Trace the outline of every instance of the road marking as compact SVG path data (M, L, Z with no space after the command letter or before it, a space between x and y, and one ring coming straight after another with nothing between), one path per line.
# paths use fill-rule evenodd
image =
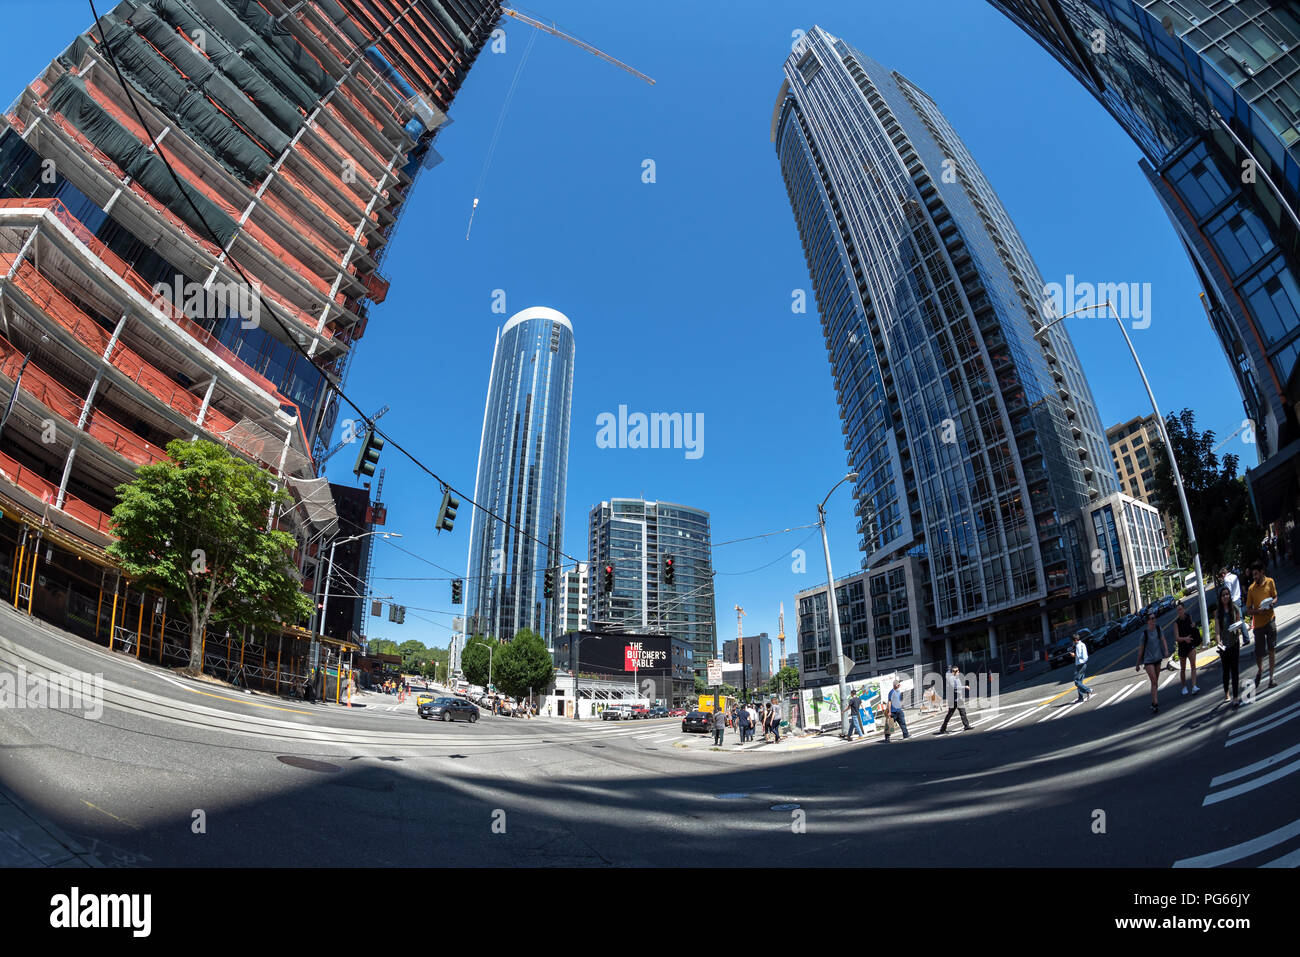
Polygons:
M1293 762L1255 780L1226 790L1207 795L1203 802L1203 806L1208 806L1253 790L1289 775L1300 769L1300 760ZM1292 754L1300 748L1292 748Z
M1177 861L1173 864L1173 868L1196 868L1213 867L1245 858L1269 849L1300 834L1300 819L1268 833L1247 841L1213 852Z
M1160 683L1159 688L1162 689L1166 687L1179 677L1177 672L1172 672Z
M97 811L135 830L143 830L143 826L129 821L111 813L86 800L82 799L82 803L88 807Z
M1279 858L1261 865L1262 868L1294 868L1300 865L1300 848Z
M1062 717L1067 713L1077 707L1080 702L1076 702L1075 704L1061 707L1055 710L1039 720L1037 723L1042 723Z
M1230 747L1273 729L1300 716L1300 711L1294 711L1289 708L1290 713L1283 712L1269 717L1262 720L1269 722L1245 733L1237 733L1233 736L1235 732L1230 732L1229 738L1225 743L1225 747ZM1246 726L1239 730L1245 730Z
M1118 702L1142 687L1142 683L1138 682L1125 688L1102 703L1099 707L1105 707Z
M1209 786L1213 788L1250 775L1287 759L1300 752L1300 745L1296 745L1291 748L1242 768L1216 777L1212 779Z
M1247 731L1294 711L1300 710L1300 702L1297 702L1284 708L1273 714L1259 718L1229 731L1229 737L1232 737L1243 732Z
M990 731L995 731L1018 721L1037 710L1037 706L1034 706L1022 712L1002 721L988 729Z

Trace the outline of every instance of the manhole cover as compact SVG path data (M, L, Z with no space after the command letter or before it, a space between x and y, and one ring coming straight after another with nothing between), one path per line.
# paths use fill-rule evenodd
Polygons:
M715 795L715 799L726 800L735 800L747 798L749 796L747 793L733 792L726 793Z
M797 803L781 803L770 806L770 810L777 811L790 811L801 808L801 805Z
M277 756L277 760L284 764L306 770L323 773L333 773L342 770L339 766L307 758L289 755Z

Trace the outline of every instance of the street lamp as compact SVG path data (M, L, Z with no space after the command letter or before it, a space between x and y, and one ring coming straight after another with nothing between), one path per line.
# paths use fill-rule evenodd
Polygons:
M1159 432L1167 453L1186 528L1198 586L1198 600L1203 641L1208 641L1209 636L1207 603L1205 597L1206 590L1195 532L1178 464L1168 435L1165 421L1156 401L1154 394L1123 321L1109 299L1104 303L1115 320L1127 344L1153 408ZM1033 335L1039 340L1051 326L1078 312L1098 308L1094 305L1083 307L1055 318L1038 329Z
M852 481L858 479L858 473L852 471L835 484L818 506L819 522L823 544L827 575L828 605L830 615L832 648L832 656L835 662L839 691L839 701L841 709L841 733L847 737L849 717L846 710L846 679L842 660L843 656L833 576L825 523L825 504L836 489L846 481Z
M345 544L372 535L379 534L385 539L402 537L401 533L371 531L340 540L336 539L332 542L331 546L324 592L319 621L319 633L324 636L325 619L333 570L335 551L338 544Z

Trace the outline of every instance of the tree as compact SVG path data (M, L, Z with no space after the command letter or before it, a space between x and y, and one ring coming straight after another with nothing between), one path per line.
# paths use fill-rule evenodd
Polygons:
M770 693L777 693L783 688L787 690L796 689L799 685L799 674L796 668L789 666L783 666L767 684L766 691Z
M370 639L367 645L368 653L372 655L399 655L399 649L396 643L387 639Z
M419 667L417 662L429 659L429 650L421 641L410 639L398 645L397 653L402 657L402 667L404 671L415 671Z
M474 635L467 642L461 654L461 667L467 681L471 684L485 687L489 682L489 645L496 645L480 635ZM492 648L493 657L497 652L497 648Z
M1244 480L1237 476L1238 456L1226 453L1221 460L1214 451L1214 431L1199 432L1196 428L1194 411L1184 408L1177 416L1168 415L1166 427L1182 479L1189 510L1196 532L1204 570L1207 576L1230 561L1248 560L1254 557L1263 534L1255 522ZM1151 504L1175 516L1181 516L1181 506L1173 480L1173 473L1162 442L1152 448L1154 478ZM1191 556L1186 532L1180 520L1174 527L1180 554Z
M266 528L272 508L291 502L289 494L274 487L268 474L213 442L174 440L167 445L168 460L138 468L135 479L117 488L119 499L111 514L117 540L107 548L128 577L145 586L156 588L181 607L191 621L190 670L202 670L201 645L204 630L213 618L236 624L270 627L282 622L297 624L313 612L313 599L303 591L291 557L295 541L287 532Z
M509 696L518 699L527 697L531 688L533 692L544 691L549 686L554 670L552 655L541 638L530 629L522 629L516 633L514 639L497 653L494 665L494 682Z
M706 681L706 680L698 675L696 675L694 679L694 689L696 696L708 694L711 690Z

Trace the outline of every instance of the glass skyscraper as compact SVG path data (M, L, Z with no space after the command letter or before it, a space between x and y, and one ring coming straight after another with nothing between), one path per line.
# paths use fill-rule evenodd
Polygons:
M1171 219L1203 286L1206 310L1239 385L1246 414L1254 422L1260 466L1247 474L1260 521L1273 522L1296 505L1300 434L1294 406L1300 394L1300 219L1300 11L1294 3L1238 0L990 0L1056 58L1111 112L1142 152L1141 167Z
M971 155L930 97L900 74L886 69L816 26L795 44L775 106L771 131L812 278L839 404L849 466L860 475L854 486L864 569L913 555L920 563L924 603L932 610L933 637L962 638L962 650L996 652L997 642L1048 633L1049 617L1070 617L1101 590L1089 573L1081 513L1089 502L1118 490L1104 431L1063 323L1034 338L1043 322L1043 280L1015 227Z
M590 630L666 633L687 643L692 650L692 670L703 677L708 659L716 657L716 630L709 512L677 504L616 497L592 508L589 515L590 576L588 614ZM664 560L671 557L674 564L674 582L664 582ZM612 593L605 591L605 566L614 566L614 585Z
M474 498L483 508L474 510L468 558L467 593L470 632L509 641L520 629L529 628L550 643L563 626L560 575L575 344L570 320L554 309L533 306L512 316L497 335L488 386ZM555 568L556 595L548 602L544 596L545 569Z

